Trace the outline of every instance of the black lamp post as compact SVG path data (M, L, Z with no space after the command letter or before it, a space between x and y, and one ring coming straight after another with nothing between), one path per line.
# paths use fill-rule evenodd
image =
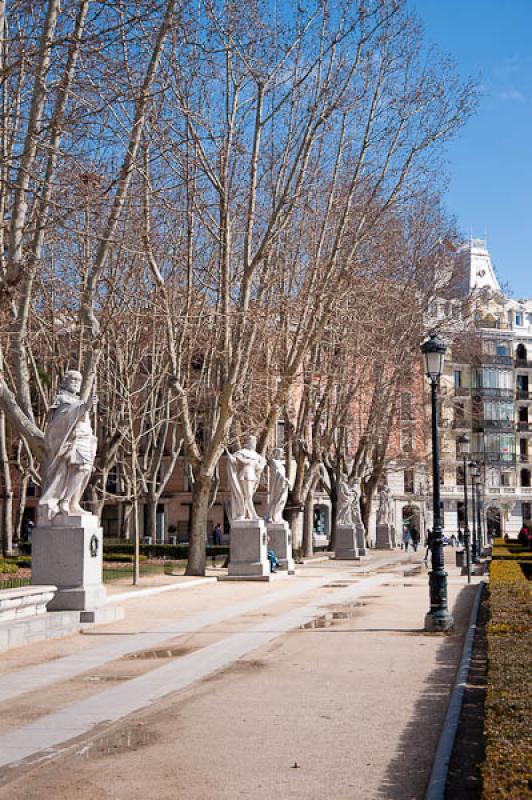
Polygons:
M477 526L476 491L476 485L475 487L476 479L479 474L476 461L471 461L469 464L470 468L471 482L472 506L473 525L472 550L472 560L474 564L480 563L478 548Z
M480 482L481 474L478 465L474 475L476 495L476 510L477 518L476 522L477 536L477 559L479 562L482 552L482 539L481 516L480 491Z
M460 453L463 459L464 494L464 545L466 556L466 566L468 583L471 583L471 561L470 538L470 532L468 518L468 502L467 479L467 460L470 450L470 438L465 434L457 439Z
M447 599L447 574L444 569L444 553L442 535L440 489L440 469L438 419L438 397L439 381L443 370L446 345L433 333L421 346L421 350L424 356L426 373L431 382L432 447L433 487L433 523L432 550L432 569L429 575L430 599L430 609L425 618L425 630L435 632L453 630L454 622L452 615L448 610Z

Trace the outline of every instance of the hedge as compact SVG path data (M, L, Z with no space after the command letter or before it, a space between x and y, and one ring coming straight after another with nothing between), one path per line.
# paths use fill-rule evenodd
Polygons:
M490 564L490 615L487 632L488 642L488 685L484 726L486 745L486 757L482 766L483 788L483 800L522 800L531 796L530 767L532 760L532 706L529 685L532 663L531 589L517 560L506 558L499 552L500 557Z
M0 574L13 574L18 572L18 568L16 563L11 561L3 560L5 559L0 559Z
M175 560L185 560L188 558L189 544L170 545L157 544L153 545L140 545L140 553L148 558L157 558ZM108 553L119 554L132 554L135 546L131 543L106 545L104 541L103 553L105 558L108 559ZM206 550L207 556L226 555L229 553L229 545L207 545Z

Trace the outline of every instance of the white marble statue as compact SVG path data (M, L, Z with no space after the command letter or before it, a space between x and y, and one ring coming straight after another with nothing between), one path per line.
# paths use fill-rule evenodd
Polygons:
M282 515L287 502L288 494L291 488L291 484L286 475L286 471L285 466L282 460L283 452L282 448L276 448L268 460L268 464L270 468L270 498L266 516L267 522L283 523L284 520Z
M353 499L352 502L352 518L355 525L364 528L361 513L360 503L361 493L361 488L360 486L361 482L361 478L356 478L353 483L352 488Z
M254 506L253 499L262 473L267 462L256 450L256 436L248 436L244 447L232 454L226 449L228 474L231 493L231 517L235 520L255 520L259 519Z
M337 492L337 503L336 522L340 525L354 525L353 514L353 510L354 494L353 489L348 482L347 477L343 476L339 480Z
M81 373L70 369L64 375L58 391L48 412L48 418L44 438L46 461L44 468L44 480L39 504L49 521L59 513L68 514L88 513L80 507L80 502L91 475L96 452L97 441L92 430L89 413L96 406L96 399L94 395L89 402L82 402L79 396L82 380Z
M377 525L392 525L392 501L391 492L388 486L386 485L379 491L379 504L377 512Z

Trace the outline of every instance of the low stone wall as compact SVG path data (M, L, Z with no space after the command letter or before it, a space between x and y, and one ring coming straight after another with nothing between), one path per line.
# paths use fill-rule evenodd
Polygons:
M53 598L58 588L52 585L35 585L33 586L26 586L0 591L0 624L24 618L37 616L45 613L47 605Z

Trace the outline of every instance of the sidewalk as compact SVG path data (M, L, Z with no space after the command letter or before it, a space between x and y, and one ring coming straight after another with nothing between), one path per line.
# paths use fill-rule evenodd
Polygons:
M421 631L428 602L427 575L403 576L410 568L368 576L363 573L391 556L381 552L367 563L323 561L304 565L295 577L264 584L204 584L182 591L126 601L126 619L98 632L31 647L32 668L17 650L0 659L3 712L0 781L0 797L108 798L252 798L422 798L457 664L474 591L449 564L449 597L454 609L457 632L451 636L427 636ZM46 749L53 760L30 768ZM399 563L405 556L397 552L392 559ZM80 737L78 745L68 746L73 737Z

